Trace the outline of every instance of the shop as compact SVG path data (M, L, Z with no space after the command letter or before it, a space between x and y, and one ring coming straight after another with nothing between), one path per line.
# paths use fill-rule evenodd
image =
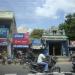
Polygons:
M32 42L31 47L33 51L34 54L38 55L41 51L41 49L42 51L44 47L42 42L41 39L32 39Z
M13 35L11 34L16 33L16 27L15 18L13 12L7 11L0 11L0 50L1 48L0 52L6 51L9 57L10 56L12 55L11 50L11 44L10 39L13 38L9 35Z
M12 52L14 55L15 58L16 56L19 51L23 54L25 55L26 53L30 48L30 42L29 37L29 33L17 33L13 35L13 39Z
M68 48L69 48L69 52L71 56L74 52L75 54L75 41L73 40L72 42L71 40Z

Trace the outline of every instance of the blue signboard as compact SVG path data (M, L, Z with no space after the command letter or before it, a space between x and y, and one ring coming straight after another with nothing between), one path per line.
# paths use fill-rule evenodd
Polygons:
M41 45L42 44L40 39L34 39L33 41L32 39L32 44L35 45Z
M24 37L24 34L22 33L17 33L13 35L13 38L18 39L20 39Z
M0 28L0 38L7 38L8 30L7 28Z

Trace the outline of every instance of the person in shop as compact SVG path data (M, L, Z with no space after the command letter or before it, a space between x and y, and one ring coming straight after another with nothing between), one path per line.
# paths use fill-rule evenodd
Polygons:
M48 64L46 56L49 54L43 52L42 50L38 57L37 62L39 64L44 65L44 71L47 72L48 72Z
M17 51L17 58L20 59L22 58L22 51Z

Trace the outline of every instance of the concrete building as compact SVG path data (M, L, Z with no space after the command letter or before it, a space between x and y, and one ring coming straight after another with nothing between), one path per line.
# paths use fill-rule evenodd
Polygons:
M3 52L5 50L10 57L11 55L11 42L10 42L12 38L12 34L16 32L17 32L16 26L15 17L14 13L10 11L0 11L0 50L1 48L0 52Z
M49 55L63 56L65 55L66 57L69 53L68 46L68 38L65 34L65 31L63 30L58 30L60 29L56 27L52 27L47 30L44 30L44 32L42 36L43 43L46 45Z

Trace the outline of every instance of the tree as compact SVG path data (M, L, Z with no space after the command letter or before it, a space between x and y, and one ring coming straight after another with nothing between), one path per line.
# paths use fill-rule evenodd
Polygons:
M38 39L42 37L43 31L43 29L34 29L31 34L31 36L30 34L31 38L38 38Z
M59 29L64 29L66 33L66 34L69 38L71 40L75 40L75 12L74 14L70 14L65 17L66 18L65 22L59 25Z

